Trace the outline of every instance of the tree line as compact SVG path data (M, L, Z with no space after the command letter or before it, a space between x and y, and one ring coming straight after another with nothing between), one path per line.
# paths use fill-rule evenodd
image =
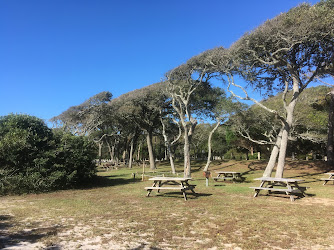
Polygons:
M333 49L334 23L333 0L326 0L313 5L302 4L267 21L252 31L245 34L228 48L219 47L205 51L166 73L163 81L96 105L102 100L100 94L94 97L95 102L87 106L88 102L72 108L52 120L61 123L68 128L93 137L96 142L109 144L113 150L121 140L125 140L127 154L132 157L133 149L137 147L139 135L145 134L151 169L155 168L152 140L154 134L161 134L173 168L173 146L182 138L184 166L184 176L190 176L191 171L190 158L190 146L195 129L201 120L216 119L218 126L234 113L239 113L245 108L238 100L252 101L259 108L266 112L262 118L276 121L273 127L269 121L264 126L271 126L266 132L271 152L264 176L270 176L276 166L276 177L282 177L284 168L288 145L292 134L300 138L307 134L299 130L296 124L295 109L305 90L311 83L333 75ZM267 106L265 102L257 101L248 94L248 89L254 89L266 95L282 91L281 98L277 106ZM261 144L265 141L251 139L249 131L252 128L246 128L239 133L245 138ZM212 87L211 81L220 81L222 88ZM226 98L226 92L230 94L230 98ZM260 138L263 134L254 136ZM251 119L252 115L246 117Z

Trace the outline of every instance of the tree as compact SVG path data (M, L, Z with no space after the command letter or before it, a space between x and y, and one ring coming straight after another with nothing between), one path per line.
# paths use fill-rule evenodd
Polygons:
M112 94L107 91L103 91L91 97L79 105L70 107L59 115L54 117L49 120L54 123L56 127L61 128L65 131L72 133L76 135L86 135L90 137L98 146L99 150L98 156L101 164L102 152L102 148L104 141L109 146L108 136L111 131L113 126L110 117L111 112L107 104L112 98ZM112 152L109 153L112 155Z
M266 22L252 32L245 35L231 47L231 52L237 60L243 70L242 74L254 87L265 89L270 91L274 88L283 89L282 102L285 114L281 115L275 110L270 109L260 104L256 103L278 117L282 124L281 130L278 137L267 166L264 176L270 176L275 165L276 159L278 158L276 177L282 177L284 168L289 135L294 121L294 111L298 100L301 94L307 86L319 76L323 76L330 64L333 57L334 33L334 14L333 1L324 1L314 6L303 4ZM236 85L232 79L229 79L231 85ZM244 99L250 99L247 93ZM289 98L288 92L292 93Z
M150 169L155 169L155 160L152 141L154 131L161 125L161 111L165 105L166 97L164 93L164 85L161 83L157 83L148 86L144 88L135 90L122 95L120 97L116 98L109 102L109 106L113 107L116 113L118 118L123 120L122 124L125 126L136 126L146 133L148 150L149 154L150 164ZM130 130L135 131L135 128Z
M292 142L290 148L294 148L293 153L299 153L308 154L311 150L316 151L322 148L326 140L327 105L324 98L329 89L328 87L322 86L305 89L303 94L300 98L295 108L293 125L290 132L289 139ZM239 113L235 115L230 119L230 123L235 131L242 137L256 145L273 146L280 130L281 129L280 120L273 115L257 105L253 105L247 110ZM260 102L270 109L277 110L281 116L284 114L284 110L281 105L282 93L280 93L269 98Z
M165 111L166 115L164 117L161 109L161 116L160 118L162 126L162 133L164 140L165 145L170 162L171 168L172 173L175 174L176 172L174 162L174 150L172 149L176 144L179 140L182 134L182 131L180 126L178 122L166 112ZM178 132L177 136L174 135Z
M221 80L227 83L227 89L235 96L243 100L250 100L280 119L282 125L271 154L264 176L270 176L278 158L276 177L282 177L284 168L288 138L293 124L295 106L303 90L318 77L324 77L332 68L333 63L334 31L334 0L327 0L313 6L303 4L266 22L251 32L246 34L242 37L227 50L223 48L217 48L201 54L201 72L217 73ZM245 88L235 82L237 74L242 77L255 89L269 93L278 89L283 90L282 103L284 114L280 114L275 110L269 108L249 96ZM237 95L230 86L238 87L244 95ZM293 94L288 95L289 91Z
M197 58L192 58L185 64L181 65L170 71L166 75L166 81L168 88L167 90L172 102L172 106L175 112L175 117L181 125L183 131L184 145L184 177L191 177L190 146L193 133L200 117L209 115L217 100L217 93L216 89L212 88L209 82L210 76L206 71L198 72L197 67Z
M107 91L104 91L97 94L85 101L81 105L73 106L61 113L61 114L50 119L57 127L61 127L70 132L74 134L81 135L87 135L98 129L98 128L104 121L105 116L108 111L106 109L106 104L110 101L112 97L111 93Z
M246 105L238 102L234 102L232 97L228 98L227 99L225 92L221 91L220 92L219 101L212 111L215 118L217 122L210 132L208 138L208 154L206 166L204 167L203 171L208 171L208 169L211 163L212 157L212 142L211 144L213 133L217 130L219 126L227 121L230 116L236 113L238 113L245 109Z

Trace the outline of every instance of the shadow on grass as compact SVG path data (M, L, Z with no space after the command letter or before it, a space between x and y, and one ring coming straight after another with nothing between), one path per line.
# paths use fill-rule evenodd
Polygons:
M13 231L9 230L14 226L14 217L10 215L0 215L0 249L7 247L14 249L19 248L24 249L23 243L35 243L39 241L43 238L52 235L56 235L58 232L59 226L45 227L29 229L25 229L20 231ZM60 249L60 247L54 246L46 249ZM26 248L29 249L29 247Z
M178 198L183 199L183 194L180 192L167 192L165 193L155 193L150 195L149 197L157 197L162 196L172 198ZM187 193L187 200L197 199L199 197L203 197L210 196L213 194L203 193L197 193L195 194L191 193Z
M82 189L89 189L94 188L107 187L120 185L124 185L134 183L141 182L141 179L137 178L120 178L118 177L122 175L117 175L117 178L114 177L116 176L96 176L90 183L85 185ZM125 175L123 176L127 176L129 175Z
M304 181L300 184L307 183L313 183L318 182L322 182L324 181L318 178L313 177L315 176L317 176L322 173L312 173L314 174L308 173L304 173L306 174L295 175L289 178L302 178L307 177L308 180Z
M281 192L277 192L273 191L269 194L270 193L263 194L259 194L257 198L264 197L271 197L280 198L284 200L290 200L290 196L285 194ZM304 197L301 195L296 195L294 196L294 200L298 200L302 199L306 197L312 197L316 196L315 194L305 193L305 197Z

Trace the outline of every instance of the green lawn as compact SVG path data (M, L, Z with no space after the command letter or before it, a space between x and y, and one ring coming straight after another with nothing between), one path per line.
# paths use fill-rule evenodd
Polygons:
M243 172L246 180L241 183L209 181L209 187L205 187L205 179L201 170L205 162L193 162L192 184L197 185L195 190L199 196L188 195L188 201L184 201L181 193L164 191L159 194L153 191L151 197L146 197L145 186L151 185L150 181L141 181L142 166L136 166L132 169L122 168L115 170L99 172L99 182L89 184L90 188L79 190L68 190L44 194L0 197L0 249L6 244L12 246L26 244L32 248L54 247L92 249L96 247L103 249L207 249L217 247L217 249L262 249L266 248L301 249L322 249L333 248L331 226L334 215L334 185L330 183L324 186L319 179L324 177L323 163L319 162L290 162L285 173L285 177L297 177L305 180L304 186L308 186L307 197L291 202L288 196L272 196L262 195L253 199L254 191L248 187L260 184L252 179L262 175L266 163L255 161L231 161L227 162L214 162L211 168L212 174L215 170L238 171ZM170 172L167 163L158 165L157 172ZM181 161L176 169L182 173ZM137 173L134 180L132 173Z

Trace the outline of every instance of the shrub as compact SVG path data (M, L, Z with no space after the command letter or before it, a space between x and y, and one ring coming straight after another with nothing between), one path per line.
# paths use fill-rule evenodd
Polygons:
M0 194L14 193L41 192L78 186L93 177L96 172L96 168L93 162L95 155L95 149L93 144L83 137L79 137L59 131L53 131L47 127L43 121L36 117L25 115L16 115L12 114L0 118Z

